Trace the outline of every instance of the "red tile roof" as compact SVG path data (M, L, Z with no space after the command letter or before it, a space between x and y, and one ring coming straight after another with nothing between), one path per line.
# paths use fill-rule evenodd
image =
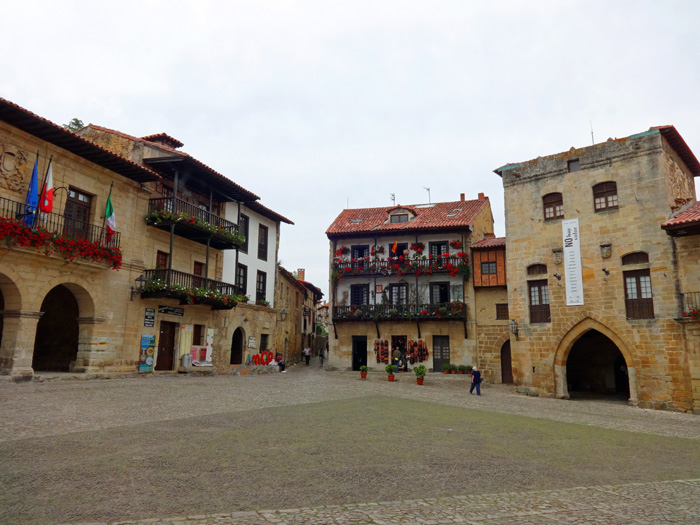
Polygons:
M302 280L298 280L299 282L313 293L316 301L320 300L323 296L324 295L322 291L311 283L307 281Z
M494 237L492 238L485 238L471 245L471 249L482 249L501 248L505 248L506 244L506 237Z
M482 199L426 204L396 206L376 208L348 209L342 211L326 231L327 237L354 235L399 232L409 232L421 230L444 229L462 229L471 225L479 213L489 204L488 197ZM417 215L414 219L404 223L389 223L389 212L397 208L408 209Z
M178 140L170 136L165 133L160 133L158 134L153 134L148 136L142 137L142 139L151 142L158 142L163 143L173 148L178 148L184 146L184 144Z
M0 98L0 119L25 132L46 141L87 160L137 182L144 182L160 180L160 175L147 167L137 164L126 158L96 144L50 121L31 112L8 100Z
M669 231L669 232L694 226L695 227L700 226L700 202L696 202L684 210L679 211L676 215L661 225L662 229Z

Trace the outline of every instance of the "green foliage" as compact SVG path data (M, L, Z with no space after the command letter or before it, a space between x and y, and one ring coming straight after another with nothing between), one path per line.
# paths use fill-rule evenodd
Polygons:
M385 368L386 371L388 375L393 375L395 372L397 368L396 365L391 364L387 364Z
M359 368L360 372L365 372L365 374L368 370L368 366L364 365L361 365Z
M64 124L63 127L68 130L72 132L75 132L79 130L84 127L84 125L83 121L77 118L73 118L68 124Z
M418 379L422 379L425 377L427 370L425 366L421 364L413 368L413 370L415 374Z

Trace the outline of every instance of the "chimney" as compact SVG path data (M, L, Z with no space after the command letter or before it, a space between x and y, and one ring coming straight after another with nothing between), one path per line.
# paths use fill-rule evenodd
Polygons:
M465 193L461 193L460 196L460 201L463 202L465 201Z
M480 200L484 200L485 198L485 197L484 193L478 193L478 199Z
M491 239L495 238L495 234L493 233L485 233L484 236L485 239Z
M298 269L297 272L298 280L303 281L305 281L305 269Z

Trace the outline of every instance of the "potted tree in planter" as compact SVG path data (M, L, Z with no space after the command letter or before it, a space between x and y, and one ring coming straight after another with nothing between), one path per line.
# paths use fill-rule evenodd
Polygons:
M449 374L450 372L450 367L451 365L447 363L446 363L442 365L444 374Z
M362 379L366 379L368 370L368 367L365 365L363 365L359 367L361 373L361 377Z
M450 363L449 368L451 374L456 374L457 372L457 366L453 364L451 364Z
M413 370L416 376L418 386L419 385L423 385L424 378L427 370L425 366L421 364L422 365L415 366Z
M396 370L396 365L391 364L387 364L385 368L386 371L388 375L388 381L393 382L394 380L394 373Z
M467 366L465 365L459 365L458 368L459 374L467 374L469 370Z

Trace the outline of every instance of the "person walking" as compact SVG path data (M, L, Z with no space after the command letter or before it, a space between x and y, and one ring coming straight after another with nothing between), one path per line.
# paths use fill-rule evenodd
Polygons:
M303 353L305 360L307 366L309 366L311 354L311 351L307 344L307 346L304 347Z
M471 385L469 393L472 394L475 387L476 387L477 395L481 396L480 395L480 384L482 380L480 371L475 365L472 370L471 379Z

